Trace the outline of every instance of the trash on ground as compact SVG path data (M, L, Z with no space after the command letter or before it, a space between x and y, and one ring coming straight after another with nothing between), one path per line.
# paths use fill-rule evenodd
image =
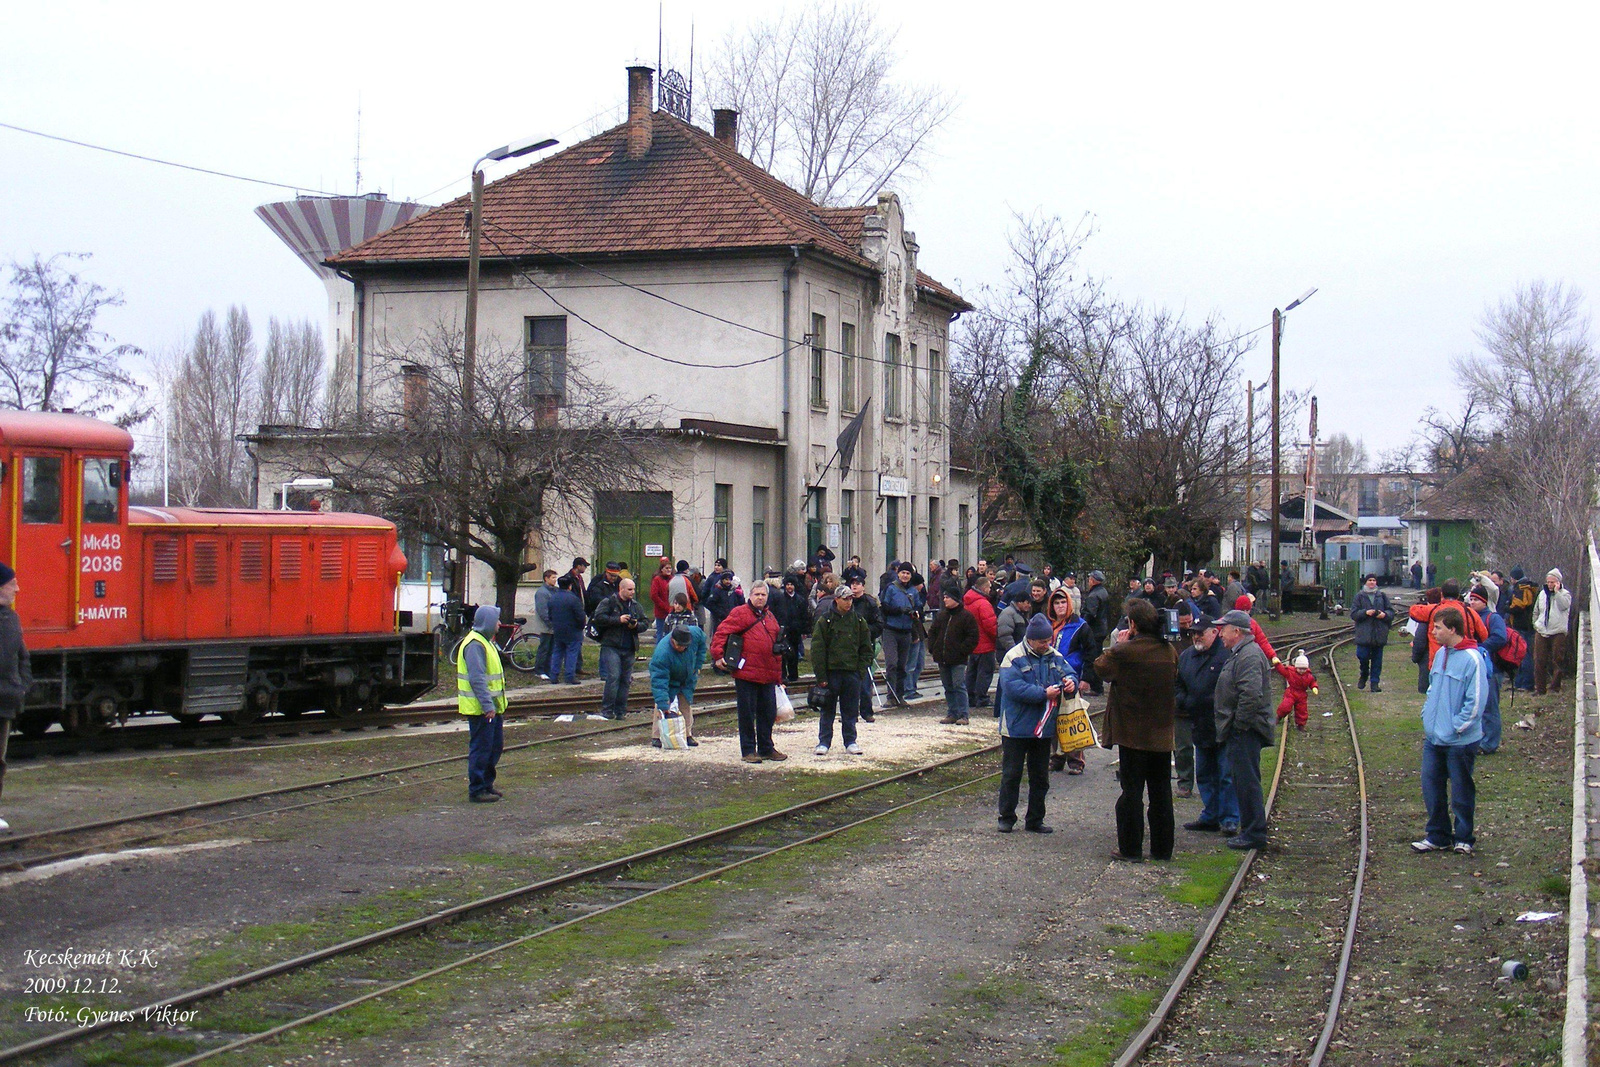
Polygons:
M1542 922L1554 918L1559 917L1560 912L1550 912L1528 911L1517 916L1516 922Z

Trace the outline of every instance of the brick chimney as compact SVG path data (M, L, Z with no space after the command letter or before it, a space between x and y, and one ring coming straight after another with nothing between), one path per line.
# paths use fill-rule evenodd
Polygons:
M737 151L737 133L739 112L733 109L720 108L713 111L713 118L714 122L713 133L714 137L725 144L731 149Z
M646 66L631 66L627 68L628 78L627 155L632 161L641 159L649 152L653 138L653 68Z

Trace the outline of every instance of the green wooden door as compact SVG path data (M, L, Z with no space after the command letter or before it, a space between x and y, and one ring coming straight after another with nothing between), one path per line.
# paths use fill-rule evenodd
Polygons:
M596 508L596 571L607 561L619 561L640 586L639 595L648 596L648 583L658 567L660 556L672 557L672 499L670 493L648 492L613 492L599 495Z

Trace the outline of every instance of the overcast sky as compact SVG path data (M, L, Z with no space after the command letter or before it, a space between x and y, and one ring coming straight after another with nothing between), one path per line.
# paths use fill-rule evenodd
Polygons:
M1283 352L1285 386L1317 388L1324 434L1344 430L1376 450L1404 442L1424 406L1456 403L1448 358L1470 350L1482 309L1532 278L1562 279L1596 295L1598 139L1591 55L1599 18L1593 5L1206 5L1060 4L979 6L884 2L883 22L900 27L904 78L941 83L962 101L921 181L904 190L926 271L970 294L1000 276L1010 211L1040 209L1073 222L1089 212L1097 229L1084 261L1119 296L1225 318L1242 332L1313 285L1320 292L1290 319ZM15 4L0 31L0 122L330 192L353 192L356 112L361 106L363 190L437 203L465 189L465 171L483 150L530 133L559 133L568 144L624 103L625 64L656 59L656 3L345 5ZM128 299L106 322L118 339L152 350L179 343L204 308L244 303L261 330L268 316L325 318L323 286L252 214L252 207L290 192L172 170L0 130L0 259L91 251L87 274ZM686 49L691 16L701 59L754 3L666 3L668 45ZM1269 363L1265 332L1247 368L1261 380Z

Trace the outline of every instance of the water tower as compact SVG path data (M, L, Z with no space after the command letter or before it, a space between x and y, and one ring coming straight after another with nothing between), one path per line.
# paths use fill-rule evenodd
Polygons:
M372 193L360 196L303 196L287 201L264 204L255 209L257 216L324 282L329 298L326 380L333 381L342 350L354 341L356 326L355 292L353 284L322 264L325 259L372 238L429 210L426 204L389 200L383 193Z

